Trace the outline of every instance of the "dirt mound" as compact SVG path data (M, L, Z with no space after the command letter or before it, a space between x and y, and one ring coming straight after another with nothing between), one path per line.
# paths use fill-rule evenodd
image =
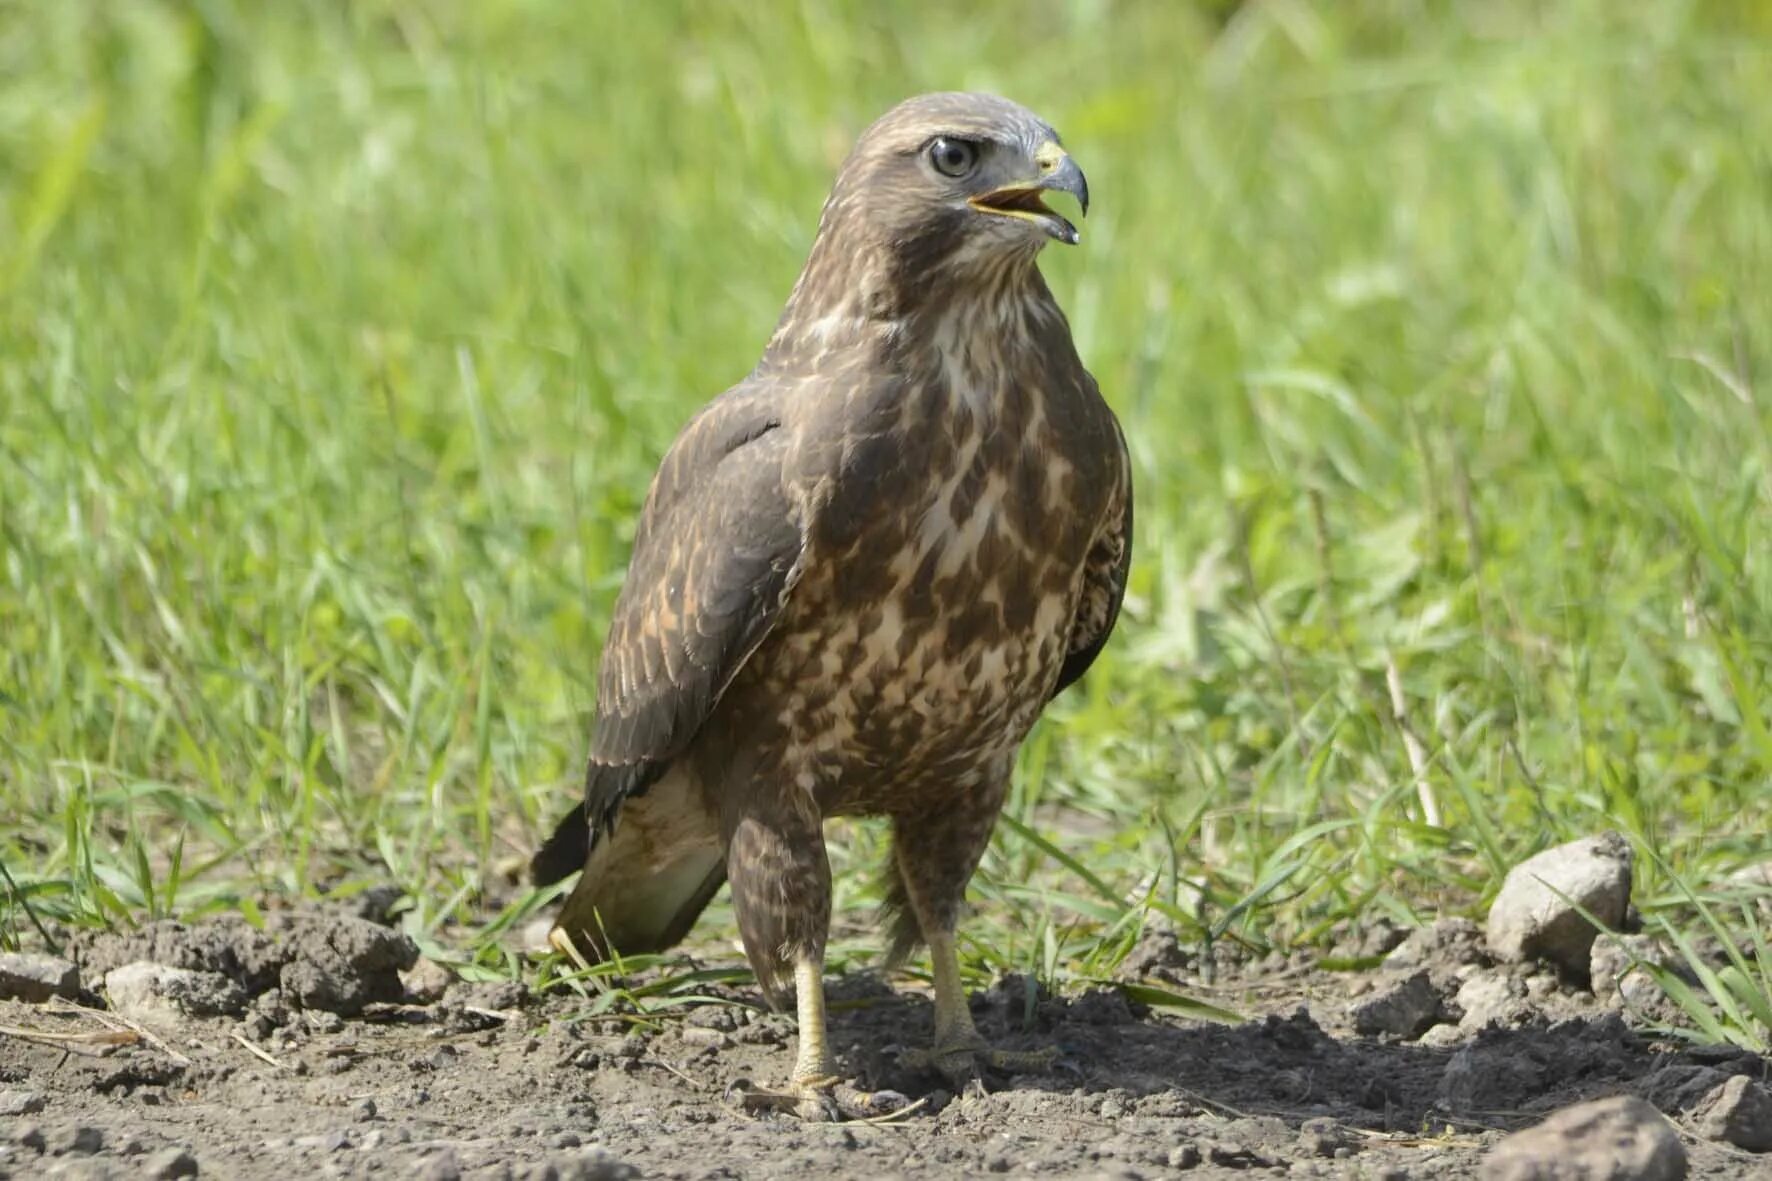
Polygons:
M1216 965L1209 999L1257 1016L1236 1026L1183 1021L1143 1007L1112 987L1055 999L1016 977L974 996L974 1014L985 1036L1014 1048L1056 1042L1063 1055L1048 1075L1001 1079L957 1097L900 1063L899 1051L929 1038L932 1010L926 998L866 975L831 982L832 1040L845 1067L867 1086L900 1090L923 1104L894 1124L815 1125L741 1115L726 1096L741 1081L778 1082L790 1066L792 1024L745 989L655 977L629 982L647 1012L607 994L528 996L515 984L399 984L415 953L398 933L353 915L303 912L254 928L230 920L86 938L75 949L89 980L141 961L223 977L252 998L243 1018L163 1014L130 1027L65 1002L0 1004L0 1025L33 1037L0 1037L0 1173L76 1168L81 1176L135 1176L188 1157L205 1176L282 1177L295 1171L441 1178L814 1175L946 1176L998 1171L1059 1176L1217 1176L1262 1169L1294 1176L1469 1176L1498 1137L1579 1100L1637 1094L1691 1128L1702 1098L1736 1075L1765 1078L1766 1061L1735 1049L1682 1047L1645 1037L1590 996L1585 1014L1555 1020L1547 1011L1581 1007L1568 989L1520 1017L1444 1044L1353 1034L1356 1009L1390 979L1322 972L1298 964ZM1429 975L1439 998L1486 965L1455 932L1415 940L1395 968ZM1763 1177L1768 1160L1692 1136L1693 1176ZM1150 964L1184 982L1183 957L1157 950Z
M344 913L300 911L270 915L261 929L234 916L193 925L163 919L130 932L83 934L68 949L87 980L95 982L130 964L144 963L225 977L241 990L243 1002L274 992L297 1007L355 1016L371 1003L401 1001L405 991L398 975L418 960L418 949L405 934L362 917Z

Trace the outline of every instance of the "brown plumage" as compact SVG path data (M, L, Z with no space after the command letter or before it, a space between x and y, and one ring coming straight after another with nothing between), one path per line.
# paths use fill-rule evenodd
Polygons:
M585 870L558 917L558 932L590 953L658 951L682 938L722 881L728 881L748 957L772 1001L793 968L802 1028L794 1091L803 1111L826 1110L834 1068L824 1045L820 970L830 915L830 878L821 825L831 815L886 815L895 835L890 879L895 955L926 939L935 962L937 1032L931 1063L951 1075L1043 1062L989 1050L971 1027L951 941L960 905L1004 798L1015 752L1047 700L1083 674L1112 631L1125 583L1133 521L1125 444L1035 263L1046 240L1077 241L1075 228L1040 202L1041 191L1071 191L1087 209L1087 187L1050 127L1017 104L986 95L935 94L904 102L865 131L834 182L809 259L757 369L694 416L665 457L646 502L604 650L585 799L535 859L538 882Z

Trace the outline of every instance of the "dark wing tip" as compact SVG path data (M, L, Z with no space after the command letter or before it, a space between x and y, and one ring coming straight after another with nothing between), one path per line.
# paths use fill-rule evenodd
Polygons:
M585 809L576 806L562 818L551 835L534 855L530 864L531 882L538 887L544 887L560 881L583 867L588 857L590 848L590 829Z

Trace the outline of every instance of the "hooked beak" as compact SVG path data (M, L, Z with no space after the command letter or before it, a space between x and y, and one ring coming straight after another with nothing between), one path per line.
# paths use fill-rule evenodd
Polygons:
M1046 206L1041 196L1045 191L1067 192L1077 199L1082 213L1086 218L1089 202L1087 182L1084 174L1071 157L1055 142L1048 141L1039 148L1034 158L1040 172L1038 179L1027 183L1009 185L969 199L969 205L982 212L1028 220L1040 226L1050 237L1071 245L1080 242L1080 233L1072 223Z

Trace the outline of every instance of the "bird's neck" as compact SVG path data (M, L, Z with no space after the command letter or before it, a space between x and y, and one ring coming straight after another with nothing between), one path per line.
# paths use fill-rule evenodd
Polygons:
M888 368L967 351L974 343L991 342L991 353L1003 353L1050 321L1063 318L1035 263L1035 251L986 258L956 254L937 260L925 260L920 275L901 252L882 247L857 247L839 238L820 234L764 354L762 368L792 368L835 353L866 352L874 364Z

